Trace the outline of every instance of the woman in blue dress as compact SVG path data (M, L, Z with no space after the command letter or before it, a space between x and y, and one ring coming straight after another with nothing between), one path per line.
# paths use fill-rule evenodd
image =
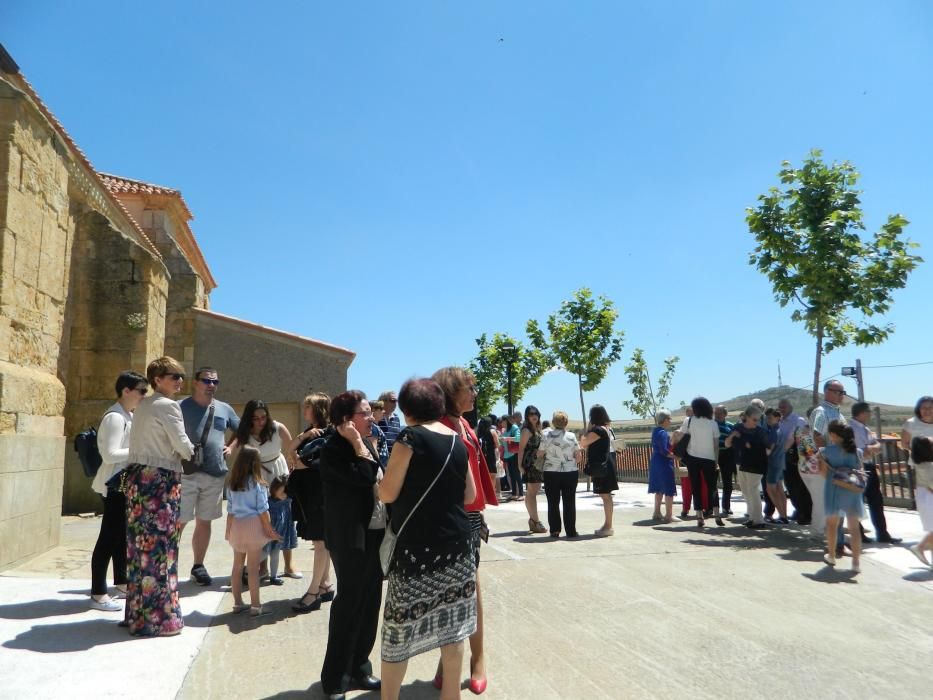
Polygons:
M834 483L834 472L838 469L857 470L862 468L862 453L856 447L852 428L839 421L832 421L828 427L828 437L831 444L819 449L821 473L825 475L824 499L826 519L827 552L824 556L824 562L830 566L835 566L836 539L840 517L846 516L852 552L852 563L851 568L854 573L859 573L860 569L859 563L861 547L860 520L864 517L863 504L863 491L845 488Z
M661 509L662 495L665 502L665 514L663 518L664 522L669 523L673 520L672 512L673 498L676 494L675 479L675 468L671 448L671 441L669 431L671 424L671 414L665 410L660 410L656 415L656 425L652 434L652 450L649 468L649 494L653 493L655 497L653 519L662 520Z

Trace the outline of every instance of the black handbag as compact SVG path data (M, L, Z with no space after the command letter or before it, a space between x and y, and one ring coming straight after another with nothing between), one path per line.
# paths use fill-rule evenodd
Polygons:
M688 456L687 449L690 442L691 436L690 432L685 432L680 438L673 448L673 455L679 459L684 460ZM689 431L690 422L692 421L692 418L688 418L687 431Z
M203 461L203 452L207 437L212 426L214 414L214 404L212 403L209 409L208 415L199 442L194 445L194 450L191 458L181 460L184 475L190 475L200 471Z

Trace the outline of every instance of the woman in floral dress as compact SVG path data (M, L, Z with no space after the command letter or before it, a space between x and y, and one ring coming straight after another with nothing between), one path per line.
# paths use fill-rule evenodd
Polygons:
M184 382L184 369L175 359L165 356L151 362L147 369L147 379L155 391L140 402L136 410L129 445L129 465L126 470L127 532L127 597L125 622L133 636L167 636L178 634L184 625L177 592L178 522L181 487L182 460L191 458L194 448L186 433L180 406L172 399Z

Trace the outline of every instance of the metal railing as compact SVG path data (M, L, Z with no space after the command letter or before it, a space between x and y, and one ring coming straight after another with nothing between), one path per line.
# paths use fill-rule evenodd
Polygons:
M882 452L873 458L877 467L882 492L886 505L911 509L916 509L914 472L907 462L907 453L900 447L898 438L882 438ZM648 475L651 452L651 443L627 443L622 452L617 452L616 465L616 476L619 481L638 483L648 483ZM584 450L580 466L581 472L585 465L586 459Z

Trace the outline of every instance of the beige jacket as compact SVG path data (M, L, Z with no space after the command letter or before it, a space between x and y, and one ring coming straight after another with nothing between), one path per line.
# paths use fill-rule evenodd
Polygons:
M178 403L162 394L155 392L142 400L134 412L129 444L129 463L147 465L182 472L181 460L192 457L194 447L186 433L181 409Z

